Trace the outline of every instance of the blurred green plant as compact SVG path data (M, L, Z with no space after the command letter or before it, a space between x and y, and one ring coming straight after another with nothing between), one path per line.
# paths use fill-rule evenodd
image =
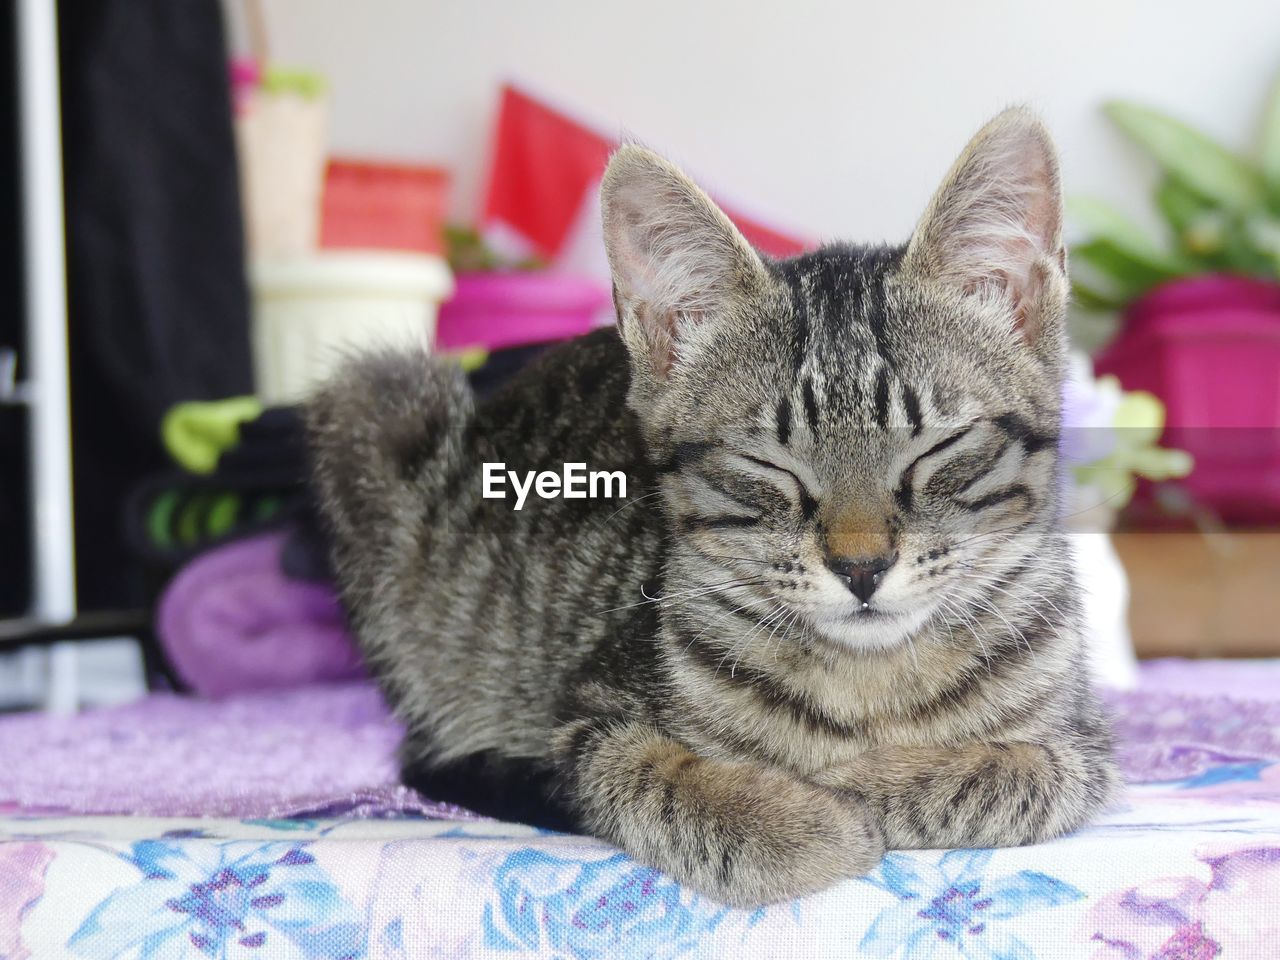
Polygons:
M1152 108L1125 101L1107 102L1103 112L1128 136L1152 156L1163 173L1153 200L1168 228L1169 238L1156 238L1105 202L1091 198L1075 198L1067 203L1068 214L1086 233L1088 238L1072 247L1073 285L1076 304L1086 310L1119 310L1159 284L1181 277L1212 272L1225 272L1280 280L1280 84L1276 84L1265 113L1259 154L1256 159L1239 155L1186 124Z
M1136 477L1159 481L1186 477L1195 464L1187 452L1158 446L1165 422L1165 407L1158 397L1144 391L1123 391L1116 377L1104 376L1095 381L1094 389L1112 399L1114 410L1110 428L1114 443L1104 456L1091 462L1075 466L1074 474L1077 486L1098 492L1098 503L1106 503L1113 510L1120 510L1128 503L1134 492Z
M504 258L490 246L478 229L467 225L447 224L443 230L447 260L454 273L506 271L516 270L521 271L544 269L547 265L546 261L536 255L517 260Z

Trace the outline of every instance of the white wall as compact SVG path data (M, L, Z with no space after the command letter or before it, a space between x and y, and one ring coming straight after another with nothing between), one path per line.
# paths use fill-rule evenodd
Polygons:
M1027 101L1044 113L1062 146L1068 192L1101 193L1139 213L1149 169L1098 113L1098 103L1110 96L1136 97L1167 108L1235 145L1251 144L1265 94L1280 68L1280 9L1274 0L1139 2L1135 0L933 0L854 0L846 3L684 0L499 2L495 0L263 0L276 61L314 67L327 75L334 91L333 144L341 152L443 162L457 172L454 214L471 215L477 206L498 83L515 77L610 132L627 131L683 163L713 189L755 213L818 237L902 238L956 152L982 120L1010 102Z

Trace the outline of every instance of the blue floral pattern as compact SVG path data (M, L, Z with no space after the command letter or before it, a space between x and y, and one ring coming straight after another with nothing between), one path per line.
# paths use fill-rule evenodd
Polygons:
M927 958L942 954L974 960L1029 960L1035 956L1030 947L1002 926L1001 922L1028 912L1055 907L1085 898L1082 890L1044 873L1028 869L989 878L986 874L994 852L989 850L954 850L941 855L935 865L905 854L887 854L877 871L865 881L892 894L900 902L881 911L860 941L863 954L882 957Z
M1280 901L1280 783L1267 775L1258 780L1234 780L1196 787L1131 787L1127 804L1094 826L1048 845L993 850L891 852L872 874L802 900L746 911L707 901L596 840L541 834L514 825L402 819L235 820L0 816L0 958L28 960L53 954L98 960L339 960L414 960L421 957L626 958L817 956L940 960L1075 960L1193 960L1273 956L1280 937L1280 915L1257 906ZM1239 789L1249 802L1233 802Z
M615 957L622 954L659 958L676 957L690 950L702 936L715 930L729 910L684 893L678 885L658 871L644 867L622 854L595 860L565 860L527 846L508 854L495 874L495 895L483 909L484 946L495 951L544 952L552 955L578 958Z
M94 960L111 960L138 952L139 958L253 958L269 946L269 956L342 960L364 956L365 930L359 914L344 900L340 890L318 866L304 844L242 841L209 842L199 831L179 831L160 840L136 841L122 857L139 870L139 880L108 895L87 917L67 944L74 954Z

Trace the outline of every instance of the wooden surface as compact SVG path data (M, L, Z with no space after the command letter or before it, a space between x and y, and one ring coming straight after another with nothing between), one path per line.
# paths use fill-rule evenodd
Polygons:
M1113 541L1129 576L1131 593L1130 626L1139 657L1174 656L1224 657L1280 656L1280 531L1252 532L1234 531L1208 534L1188 532L1123 532L1114 534Z

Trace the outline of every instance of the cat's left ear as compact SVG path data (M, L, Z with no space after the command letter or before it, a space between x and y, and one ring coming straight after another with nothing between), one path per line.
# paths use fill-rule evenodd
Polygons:
M1060 366L1065 345L1064 327L1068 290L1065 249L1062 236L1063 208L1057 157L1047 130L1034 114L1023 108L1010 108L989 122L969 143L935 195L911 239L907 254L907 267L926 278L945 284L964 294L987 298L1006 312L1011 323L1037 355L1053 369Z

